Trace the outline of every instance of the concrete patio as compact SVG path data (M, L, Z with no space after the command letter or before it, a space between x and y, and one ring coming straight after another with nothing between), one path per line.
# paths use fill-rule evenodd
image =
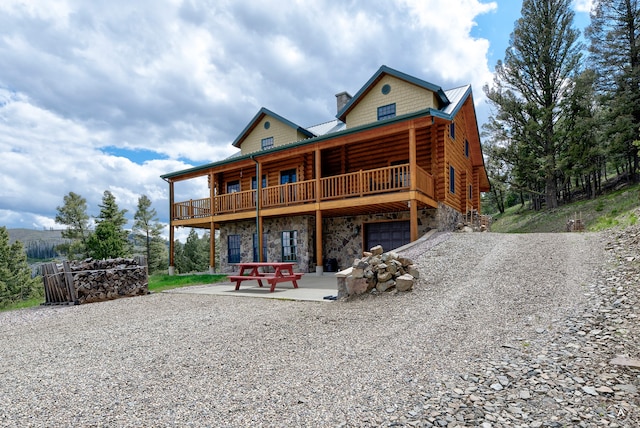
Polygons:
M213 295L246 297L310 301L318 301L329 302L333 301L324 298L328 296L337 296L337 278L335 273L326 272L320 275L315 273L306 273L298 282L298 289L294 288L290 282L279 283L272 294L269 290L269 285L263 280L264 286L260 287L256 281L246 281L242 283L239 290L235 291L235 283L227 281L217 283L180 288L164 291L168 293Z

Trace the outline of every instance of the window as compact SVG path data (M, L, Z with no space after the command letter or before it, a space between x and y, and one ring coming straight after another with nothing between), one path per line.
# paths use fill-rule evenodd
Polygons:
M280 176L280 184L295 183L297 180L297 173L296 169L289 169L291 170L281 171Z
M464 151L466 157L469 158L469 153L470 147L469 149L469 144L468 140L465 140Z
M455 170L453 166L450 166L449 169L449 192L455 194Z
M274 144L274 139L273 137L269 137L261 140L261 146L262 150L273 148Z
M297 259L296 255L297 251L297 231L282 231L282 261L285 262L296 261Z
M387 105L379 107L378 106L377 112L377 116L378 120L383 120L391 118L394 118L396 115L396 104L394 103L392 104Z
M237 179L236 181L232 181L227 183L227 193L233 193L240 192L240 183Z
M258 242L257 235L255 232L253 235L253 260L254 262L258 262ZM267 261L267 243L268 235L265 233L263 233L263 237L262 242L263 240L262 253L262 261Z
M240 256L240 235L228 235L228 263L239 263L241 259Z
M471 202L473 199L473 189L472 185L469 185L469 189L468 198Z
M256 176L253 176L251 180L251 189L253 190L257 188L257 185ZM266 175L262 175L262 179L261 188L266 188L267 186L267 182Z
M451 139L454 140L455 140L455 123L452 122L450 125L450 131L449 129Z

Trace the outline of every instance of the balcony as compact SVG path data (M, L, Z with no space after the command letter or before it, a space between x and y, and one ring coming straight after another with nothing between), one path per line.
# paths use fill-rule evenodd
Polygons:
M406 192L410 190L409 164L400 165L356 172L328 177L320 178L319 182L320 196L317 195L317 179L268 187L261 189L261 209L293 206L391 193ZM173 210L173 220L183 220L203 218L217 215L230 214L256 210L256 190L249 190L214 196L213 202L214 210L211 211L211 198L196 199L174 203ZM416 190L429 197L434 198L434 181L432 176L421 168L417 166L417 179Z

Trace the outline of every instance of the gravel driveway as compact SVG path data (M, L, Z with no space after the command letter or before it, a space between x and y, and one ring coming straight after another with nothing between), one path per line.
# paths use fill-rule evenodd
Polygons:
M406 252L420 266L421 278L413 292L375 295L328 303L164 293L77 306L51 307L0 313L0 426L128 426L330 427L393 426L525 426L638 426L638 370L607 365L610 358L621 352L638 350L636 341L627 334L607 334L607 319L595 316L617 291L608 278L616 266L603 236L596 234L538 234L516 235L474 233L466 234L441 234ZM638 310L635 294L625 294L626 298L618 307L622 321L611 328L626 327L628 314Z

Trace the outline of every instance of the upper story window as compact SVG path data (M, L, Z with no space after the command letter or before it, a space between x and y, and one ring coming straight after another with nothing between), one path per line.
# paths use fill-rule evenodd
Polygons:
M452 122L449 129L450 137L453 140L455 140L455 123Z
M273 148L274 144L274 139L273 137L269 137L267 138L263 138L261 141L261 146L262 150Z
M297 180L297 173L296 169L291 169L289 170L281 171L280 176L280 184L295 183Z
M256 176L253 176L251 179L251 189L253 190L257 188L257 183ZM266 188L267 186L267 180L266 175L262 175L261 189L262 188Z
M396 104L394 103L392 104L387 105L379 107L378 106L377 112L377 116L378 120L383 120L391 118L394 118L396 115Z
M240 192L240 183L237 179L236 181L231 181L227 183L227 193L231 193Z
M465 140L464 148L464 152L466 157L469 158L470 153L470 149L468 140Z
M450 193L455 194L455 170L453 166L450 166L449 169L449 189Z

